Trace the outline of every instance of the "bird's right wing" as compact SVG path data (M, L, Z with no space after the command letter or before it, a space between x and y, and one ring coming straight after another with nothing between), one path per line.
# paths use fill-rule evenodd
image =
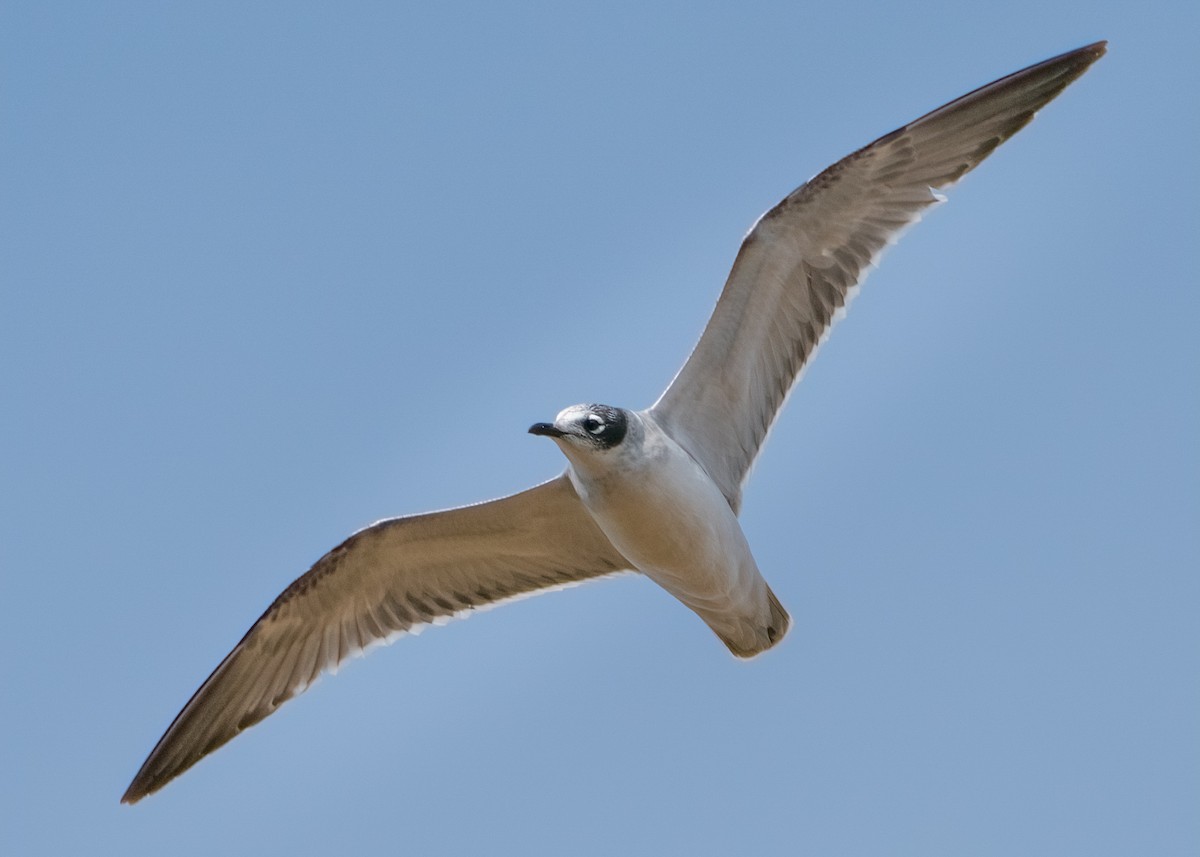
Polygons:
M351 536L285 589L187 703L145 761L122 799L130 804L155 791L312 684L323 673L349 657L427 624L439 624L478 608L631 569L594 523L565 475L513 496L456 509L381 521Z

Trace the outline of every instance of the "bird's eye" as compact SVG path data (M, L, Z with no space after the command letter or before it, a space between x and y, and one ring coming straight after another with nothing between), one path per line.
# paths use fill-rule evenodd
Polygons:
M598 434L602 433L605 427L605 423L598 418L590 414L584 421L583 426L590 434Z

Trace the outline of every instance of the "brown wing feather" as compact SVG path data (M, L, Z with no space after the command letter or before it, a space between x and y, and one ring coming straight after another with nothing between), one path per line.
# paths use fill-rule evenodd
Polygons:
M382 521L359 532L325 555L313 568L286 588L191 698L147 758L122 799L130 804L154 791L306 689L325 671L331 670L347 658L427 624L439 624L477 608L622 571L630 567L591 520L565 475L504 499L446 511Z

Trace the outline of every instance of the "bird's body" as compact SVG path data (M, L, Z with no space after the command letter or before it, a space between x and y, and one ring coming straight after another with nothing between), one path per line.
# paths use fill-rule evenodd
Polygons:
M515 495L471 506L381 521L351 536L286 588L195 693L151 752L122 799L131 803L158 789L312 684L324 672L377 643L507 600L623 572L641 572L699 615L737 657L751 657L778 643L791 621L759 570L737 518L744 481L790 388L882 250L953 184L1017 131L1106 51L1101 42L1047 60L982 87L871 143L818 174L762 216L745 238L712 316L693 353L663 395L648 409L636 412L604 405L577 405L560 412L553 423L536 423L529 432L553 438L568 459L567 473Z
M559 444L569 461L568 476L585 507L610 542L631 564L699 615L738 657L749 657L772 646L785 635L789 620L760 573L732 507L702 466L658 425L650 411L623 413L630 427L621 443L610 449L597 451L560 439ZM554 423L569 425L574 417L588 410L570 407Z

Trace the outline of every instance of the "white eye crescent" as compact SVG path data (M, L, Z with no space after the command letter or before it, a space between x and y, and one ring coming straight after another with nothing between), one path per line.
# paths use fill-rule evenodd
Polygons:
M589 415L583 422L585 430L592 434L601 434L606 427L604 422L593 415Z

